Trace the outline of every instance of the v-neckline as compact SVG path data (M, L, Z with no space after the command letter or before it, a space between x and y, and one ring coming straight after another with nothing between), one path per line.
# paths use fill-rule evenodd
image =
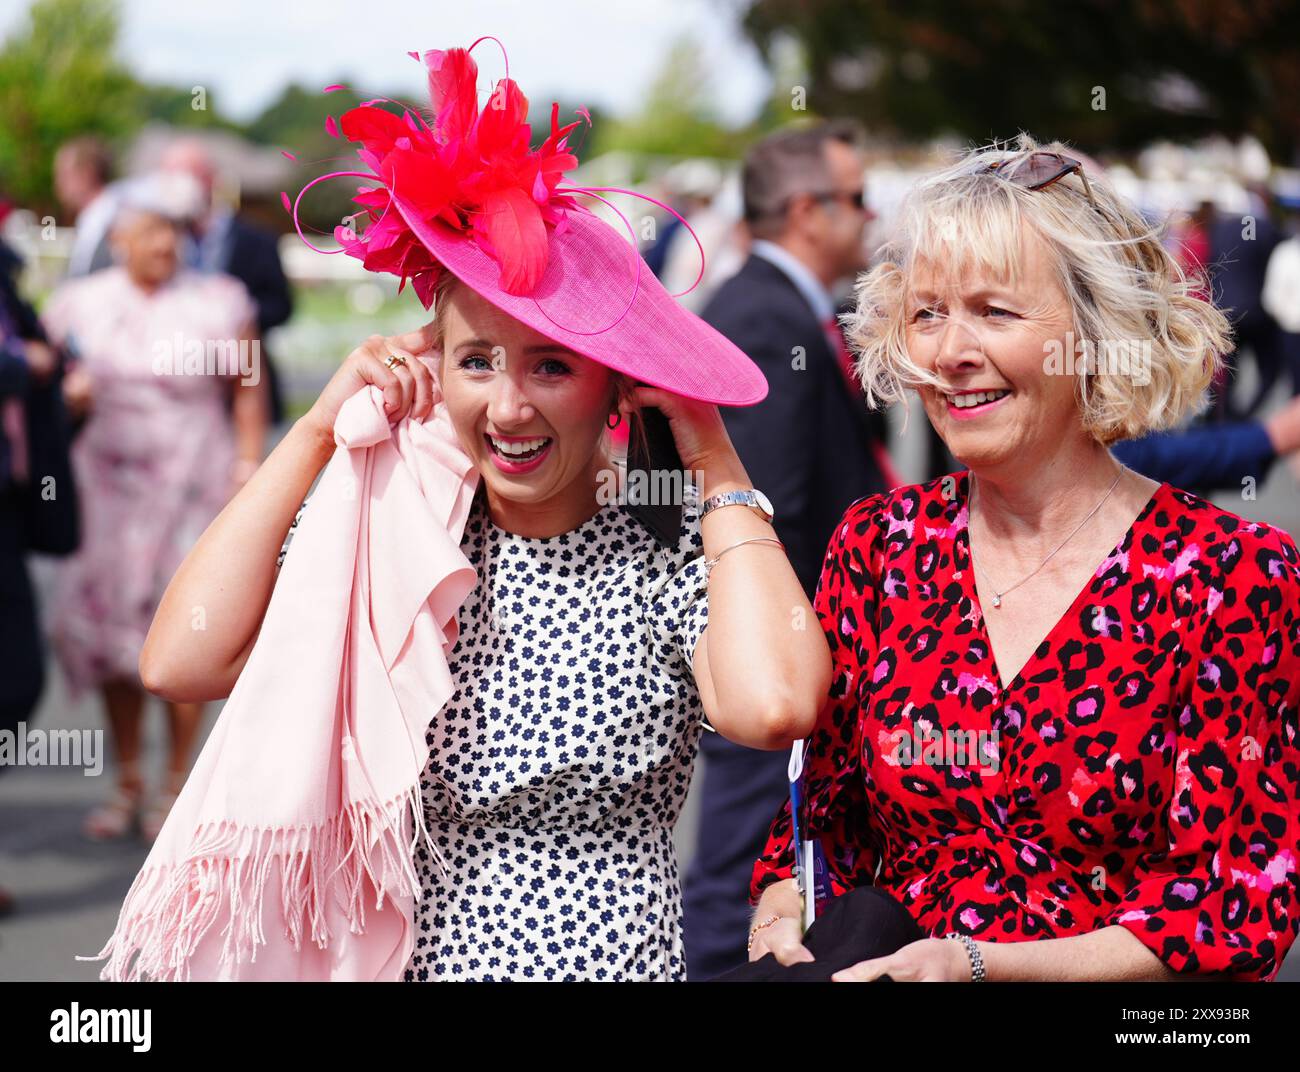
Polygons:
M984 609L978 593L969 528L970 472L965 470L961 478L964 483L960 496L953 501L958 503L955 521L960 520L960 526L954 537L954 542L964 537L967 551L967 569L963 571L966 590L979 616L979 628L999 691L999 703L1022 684L1027 670L1031 670L1037 660L1039 648L1054 638L1064 621L1076 619L1078 606L1088 594L1102 567L1120 554L1121 550L1131 539L1138 525L1147 518L1170 484L1163 482L1155 489L1118 541L1096 565L1066 608L1037 643L1010 683L1006 684L993 646Z

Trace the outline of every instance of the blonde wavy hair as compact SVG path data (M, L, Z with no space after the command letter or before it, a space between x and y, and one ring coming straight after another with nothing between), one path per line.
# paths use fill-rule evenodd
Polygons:
M906 401L906 390L923 385L943 386L937 377L914 364L906 347L906 302L918 256L945 265L955 274L970 268L1013 281L1017 276L1022 230L1042 238L1071 309L1074 338L1150 345L1149 373L1142 384L1132 375L1093 365L1077 377L1077 399L1084 430L1103 445L1172 427L1207 404L1207 389L1231 345L1229 321L1218 309L1193 293L1204 281L1187 277L1154 228L1095 171L1086 172L1095 208L1076 172L1036 191L1006 178L1034 151L1072 153L1059 141L1042 146L1023 133L1012 148L997 143L969 151L956 163L921 180L903 199L894 233L880 251L882 263L860 276L855 287L856 308L842 318L856 358L856 373L872 406Z

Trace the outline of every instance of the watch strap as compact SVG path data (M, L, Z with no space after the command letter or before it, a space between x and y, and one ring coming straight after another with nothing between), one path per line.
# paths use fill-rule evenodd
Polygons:
M712 510L725 506L737 504L749 506L770 522L771 514L763 508L756 494L754 489L742 489L720 493L710 497L703 502L700 517L706 517Z

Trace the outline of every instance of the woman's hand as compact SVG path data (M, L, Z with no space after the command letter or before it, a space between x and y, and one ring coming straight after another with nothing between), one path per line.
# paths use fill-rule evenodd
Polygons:
M389 337L372 335L347 357L325 387L304 418L320 436L332 443L334 426L341 404L366 385L372 384L383 390L386 415L393 423L408 415L422 421L432 411L437 391L433 376L416 355L428 353L433 347L432 325L428 324L418 330ZM384 363L391 354L404 357L408 360L389 369Z
M802 943L802 931L799 918L791 916L783 916L774 923L756 932L749 954L749 961L754 961L769 953L773 954L778 962L784 966L816 960L812 954Z
M659 388L637 387L634 393L636 406L659 408L668 419L677 449L685 469L690 471L706 469L710 464L738 460L717 406L684 397Z
M34 379L39 383L43 383L49 380L54 374L58 366L58 357L52 347L46 343L38 340L25 340L23 344L28 368Z
M971 982L971 964L963 943L944 938L927 938L909 943L891 955L866 960L831 975L831 982L871 982L886 974L893 980L900 982Z
M811 732L829 689L832 667L829 648L816 616L769 519L737 502L699 517L704 561L720 568L705 567L708 601L708 624L694 651L691 669L708 722L718 733L737 744L763 750L786 748ZM637 404L659 408L668 419L683 469L683 485L693 484L702 504L717 495L748 490L754 486L734 448L716 405L688 399L659 388L637 387L633 395ZM723 562L721 556L738 547L742 548Z

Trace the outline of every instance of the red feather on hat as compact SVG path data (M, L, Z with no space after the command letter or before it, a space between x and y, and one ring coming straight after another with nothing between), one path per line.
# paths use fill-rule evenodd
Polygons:
M425 51L433 127L409 111L401 117L370 101L343 114L339 125L345 138L361 145L357 155L385 185L361 190L354 199L372 219L363 234L342 225L334 231L345 252L362 260L367 269L399 275L402 289L409 278L426 309L430 305L440 266L407 225L392 199L425 221L440 221L471 238L500 265L502 290L518 295L530 294L544 273L548 254L548 229L563 228L565 211L577 205L570 196L555 193L559 181L579 163L567 147L567 136L579 123L559 127L557 103L552 106L550 134L537 150L531 149L527 98L511 78L499 79L481 114L477 97L477 66L466 49Z

